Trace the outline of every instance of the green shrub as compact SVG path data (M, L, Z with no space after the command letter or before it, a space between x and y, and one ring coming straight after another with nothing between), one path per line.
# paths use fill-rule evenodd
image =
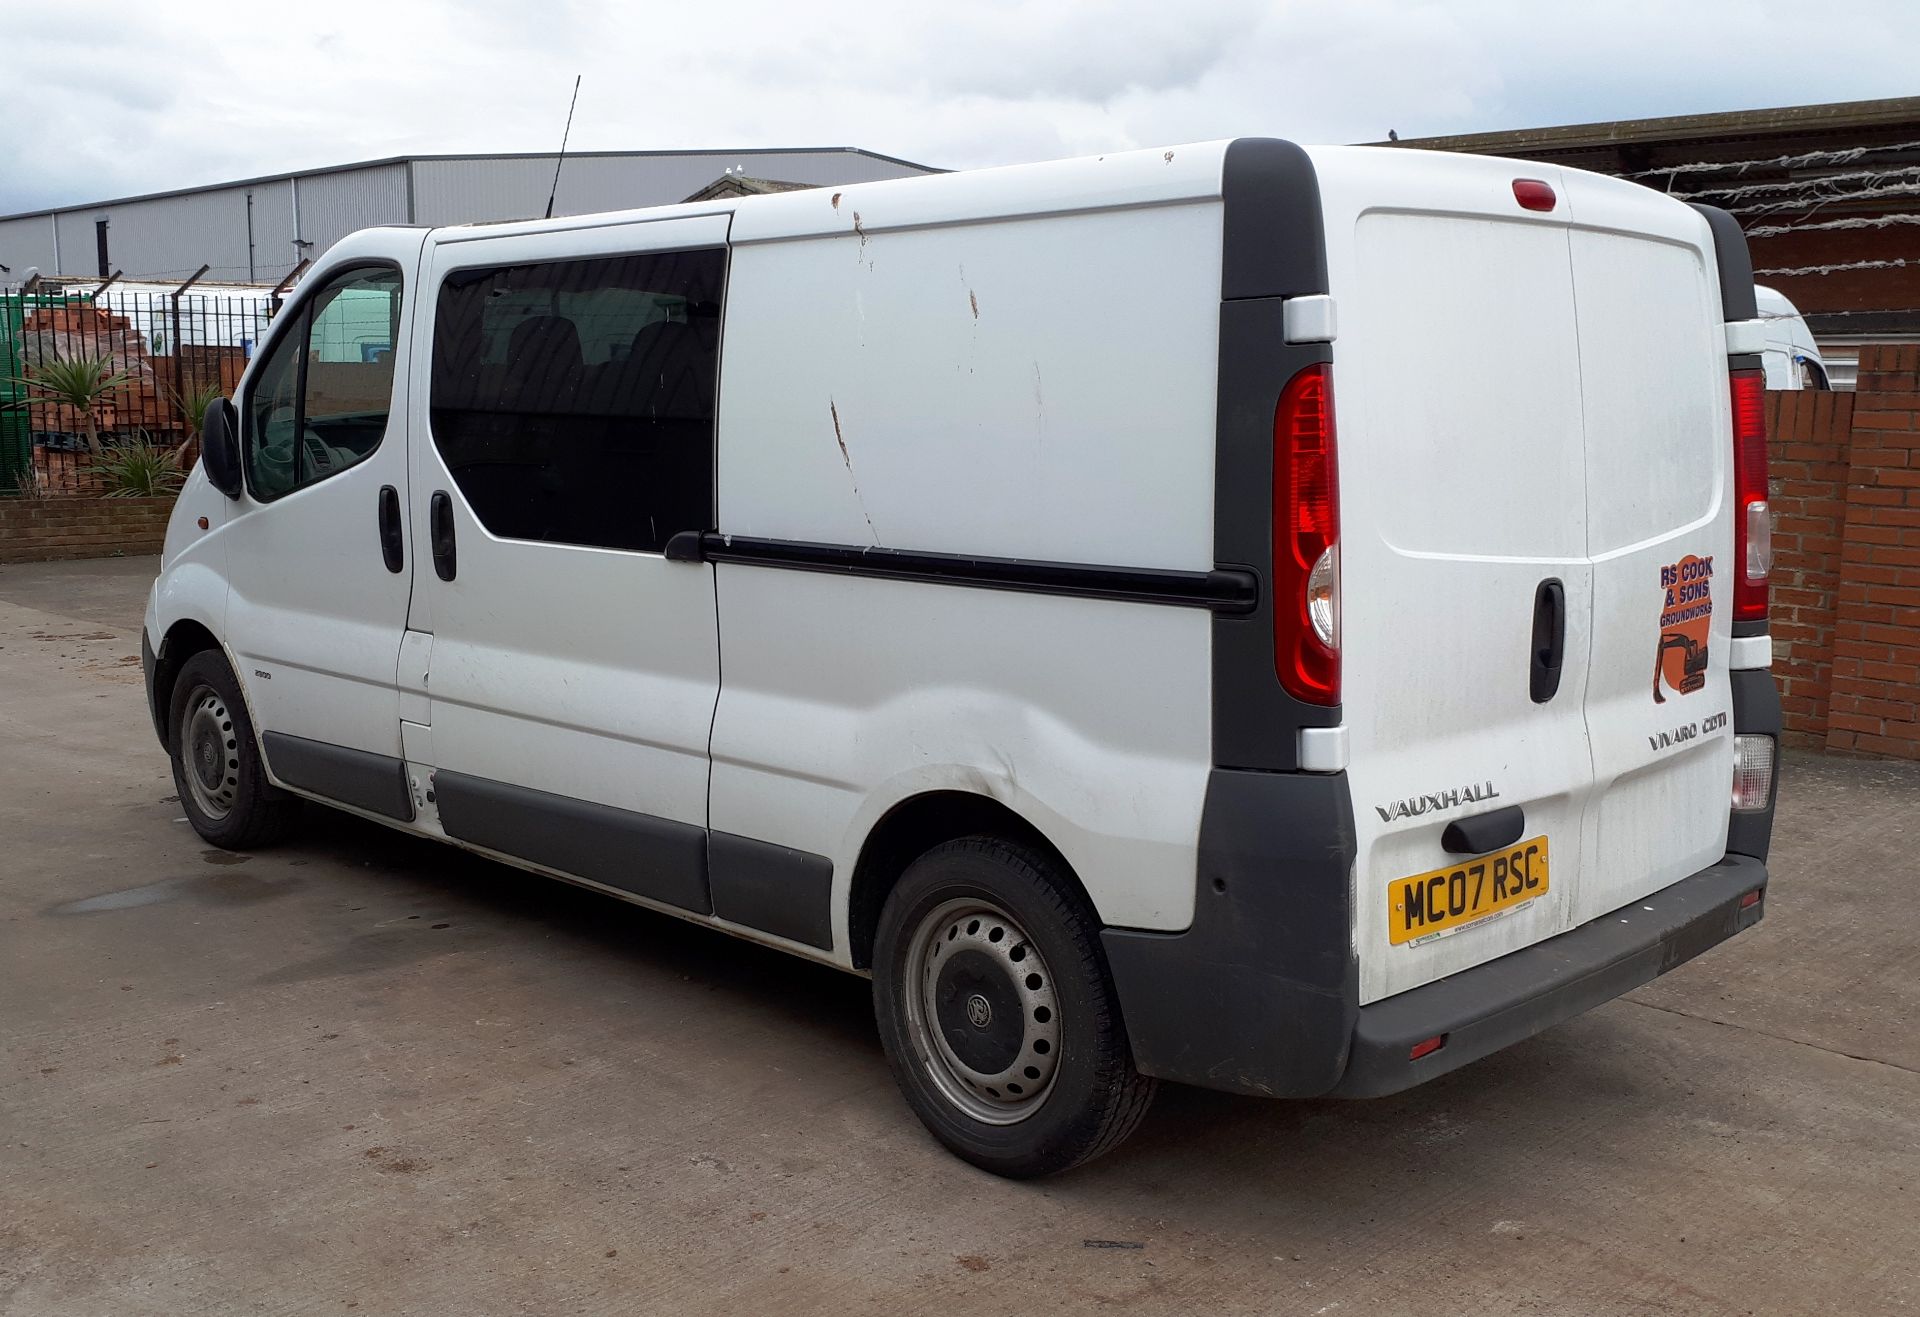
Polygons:
M95 469L105 476L108 486L106 497L147 497L170 496L178 491L184 480L171 449L154 444L143 434L141 441L109 447L95 462Z

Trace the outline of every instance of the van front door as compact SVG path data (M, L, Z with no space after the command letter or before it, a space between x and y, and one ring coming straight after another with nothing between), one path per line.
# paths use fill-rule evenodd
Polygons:
M719 679L715 585L709 564L668 560L662 551L672 535L714 526L714 416L727 215L542 233L459 235L437 240L430 257L423 360L413 406L413 527L423 551L414 567L410 652L429 654L419 695L430 726L409 730L409 760L430 762L438 820L451 837L564 874L682 909L710 912L706 868L708 744Z
M385 817L412 819L399 742L396 665L411 587L405 506L409 464L401 419L406 413L411 310L404 289L415 273L423 239L418 231L377 230L355 235L335 247L276 321L275 330L237 400L241 418L245 488L226 530L229 589L227 636L272 773L278 781Z

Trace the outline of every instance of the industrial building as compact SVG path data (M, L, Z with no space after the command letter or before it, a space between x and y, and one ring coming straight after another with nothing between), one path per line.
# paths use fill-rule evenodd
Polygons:
M274 284L349 232L381 224L440 225L542 216L555 183L556 155L548 154L412 155L0 217L0 283L21 282L31 269L45 276L185 280L207 265L206 280ZM559 172L554 215L578 214L679 202L730 174L802 185L832 185L920 175L938 170L859 149L837 148L568 153Z

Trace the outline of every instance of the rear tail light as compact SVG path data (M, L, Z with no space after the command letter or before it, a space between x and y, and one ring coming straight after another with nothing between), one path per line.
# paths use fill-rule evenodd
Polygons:
M1739 811L1764 810L1771 798L1774 772L1775 740L1769 735L1741 734L1733 737L1732 809Z
M1733 590L1733 620L1738 621L1764 621L1768 613L1768 578L1772 564L1771 523L1768 489L1763 371L1757 369L1732 371L1731 384L1736 505L1735 530L1735 561L1738 569Z
M1286 690L1302 702L1331 706L1340 702L1340 592L1336 442L1330 367L1322 363L1304 367L1285 385L1276 410L1274 426L1272 515L1273 599L1276 674Z

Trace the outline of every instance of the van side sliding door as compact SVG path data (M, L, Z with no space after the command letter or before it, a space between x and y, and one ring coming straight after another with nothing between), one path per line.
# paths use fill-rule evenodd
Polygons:
M714 415L729 217L725 215L519 234L453 233L433 245L421 309L421 379L413 407L412 521L417 544L407 649L402 658L403 705L427 724L408 728L409 763L432 766L439 823L451 837L680 909L710 912L706 865L708 746L719 676L713 567L668 559L662 550L675 534L714 526Z

